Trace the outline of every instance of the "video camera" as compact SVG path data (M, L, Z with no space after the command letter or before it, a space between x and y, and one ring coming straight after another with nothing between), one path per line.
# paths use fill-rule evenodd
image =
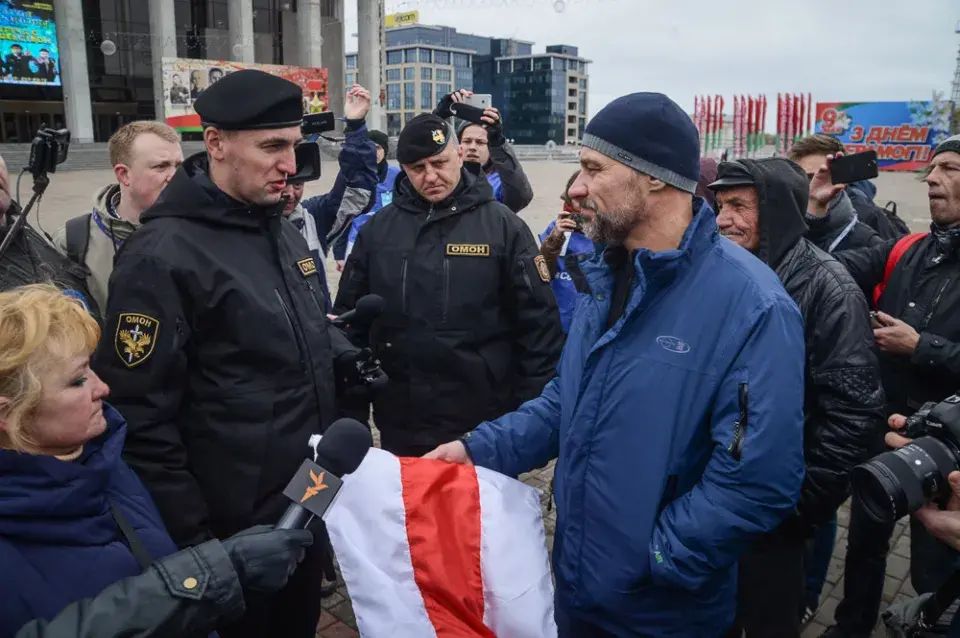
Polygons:
M938 403L926 402L916 413L908 417L905 428L900 432L903 436L912 439L911 443L901 448L883 453L854 468L851 475L852 490L859 496L869 516L880 522L893 522L920 509L924 504L932 502L944 507L953 493L946 477L953 471L960 470L960 394L956 394Z
M33 175L35 181L41 176L45 177L47 173L55 172L57 166L65 161L68 153L71 136L70 131L66 129L55 130L50 128L40 128L32 141L30 150L29 163L25 169Z
M335 115L329 111L320 113L304 115L301 130L305 140L296 146L295 150L296 156L297 172L288 178L288 183L303 183L318 179L321 175L321 157L320 148L317 139L323 137L323 133L335 130Z

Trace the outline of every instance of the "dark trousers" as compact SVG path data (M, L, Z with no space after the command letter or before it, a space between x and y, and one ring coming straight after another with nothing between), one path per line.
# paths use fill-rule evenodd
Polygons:
M312 524L309 528L315 533L315 542L307 551L305 558L290 578L286 587L276 594L267 594L245 590L246 612L237 622L217 629L221 638L314 638L322 610L320 591L324 574L330 579L336 578L326 532L322 525L318 527Z
M437 445L425 445L411 444L385 436L381 430L381 448L399 457L420 457L431 451L437 447Z
M738 574L738 603L737 616L733 627L728 634L728 638L738 638L745 632L747 638L800 638L800 615L805 599L805 582L804 559L806 548L805 540L774 532L757 540L740 559Z

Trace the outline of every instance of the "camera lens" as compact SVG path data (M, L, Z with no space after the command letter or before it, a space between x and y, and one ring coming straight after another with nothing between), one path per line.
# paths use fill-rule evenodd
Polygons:
M854 468L851 475L852 487L868 514L878 522L893 522L917 510L926 503L941 494L943 489L948 489L946 478L949 473L958 469L956 454L943 442L935 437L924 436L899 449L882 453L869 461Z

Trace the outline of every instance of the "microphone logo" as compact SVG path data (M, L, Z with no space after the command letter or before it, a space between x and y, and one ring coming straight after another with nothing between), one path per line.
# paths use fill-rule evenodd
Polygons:
M326 489L330 486L324 484L324 479L326 472L321 472L317 475L312 469L309 472L310 477L313 482L313 485L308 485L305 489L304 495L300 501L302 503L315 496L321 491Z

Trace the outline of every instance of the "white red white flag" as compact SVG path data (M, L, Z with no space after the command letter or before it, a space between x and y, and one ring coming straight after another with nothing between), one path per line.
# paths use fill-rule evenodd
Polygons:
M538 493L534 489L518 481L489 470L417 458L400 458L379 449L371 449L357 471L344 477L342 490L324 518L351 600L361 636L373 638L555 638L553 591Z

